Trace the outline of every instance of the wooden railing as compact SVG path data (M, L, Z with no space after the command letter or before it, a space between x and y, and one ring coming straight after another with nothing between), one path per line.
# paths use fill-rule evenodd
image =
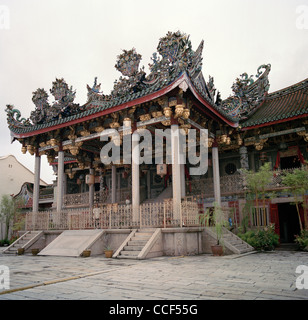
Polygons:
M89 207L89 192L82 193L68 194L64 195L64 207ZM106 204L111 203L111 190L105 190L103 191L98 191L94 193L94 203L101 204ZM131 192L132 192L131 188L123 188L116 191L116 198L118 203L125 203L126 199L131 199ZM142 201L146 198L145 193L145 187L141 185L140 190L140 201Z
M173 205L172 201L167 201L155 203L147 203L140 205L139 216L133 218L132 205L118 204L108 204L100 206L100 212L98 216L94 215L92 210L80 208L78 209L66 209L59 212L54 211L30 212L26 214L26 230L60 230L83 229L95 229L93 228L108 229L135 228L144 227L158 227L162 228L171 227L196 226L199 225L198 210L198 204L194 201L182 201L180 215L176 217L173 214Z
M234 175L222 176L220 178L221 195L227 195L245 192L246 189L244 175L240 174L232 174ZM206 194L208 198L214 196L213 178L207 178L205 179L198 179L194 180L186 181L186 195L193 195ZM286 174L294 171L294 169L285 169L273 171L272 182L268 185L268 189L271 190L283 189L282 178Z

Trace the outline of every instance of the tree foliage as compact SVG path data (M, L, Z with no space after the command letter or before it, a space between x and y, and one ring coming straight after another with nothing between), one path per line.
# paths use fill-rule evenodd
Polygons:
M8 195L3 195L1 199L0 208L0 221L4 223L5 225L5 239L8 239L9 233L10 228L14 221L16 221L18 216L20 213L20 206L17 200L14 198Z
M305 194L308 189L308 171L305 167L303 168L298 168L282 177L282 181L284 185L287 189L285 190L292 193L294 197L295 203L297 210L299 221L301 232L303 229L302 223L300 217L299 204L302 203L304 208L305 214L304 213L305 219L305 223L306 229L308 225L307 220L307 218L306 207L304 199Z

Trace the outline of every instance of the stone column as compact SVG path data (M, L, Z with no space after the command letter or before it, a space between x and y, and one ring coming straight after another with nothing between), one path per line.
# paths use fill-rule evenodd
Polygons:
M249 170L249 162L247 148L248 147L242 146L239 148L240 158L241 169L244 169Z
M181 196L183 199L186 195L186 189L185 172L185 164L181 164L180 166L181 174Z
M221 198L220 181L219 164L218 145L216 141L213 143L212 150L212 158L213 174L214 194L215 201L220 207L221 203Z
M112 165L112 185L111 183L112 191L112 203L116 203L116 194L117 190L116 175L116 166L114 165Z
M89 205L90 209L93 208L94 202L94 190L95 188L94 183L92 184L93 183L89 184ZM89 174L94 176L94 169L92 168L89 169Z
M147 178L146 176L147 180L147 198L150 199L151 199L151 182L150 184L151 177L151 173L150 168L147 172Z
M63 202L64 190L63 186L64 176L64 153L62 147L62 145L59 146L58 159L58 165L57 184L57 212L59 212L62 210L63 206Z
M172 179L173 201L173 209L174 219L180 221L180 226L182 226L181 217L181 174L179 156L180 156L179 149L179 129L177 124L172 124L171 127L171 140L172 162Z
M38 151L37 150L35 157L34 177L33 199L33 212L38 212L39 210L39 201L40 183L40 174L41 158L38 153Z
M139 158L140 154L139 141L139 134L135 131L133 135L132 136L132 217L134 222L138 221L139 217L140 195L140 182L139 175L140 177L139 168Z

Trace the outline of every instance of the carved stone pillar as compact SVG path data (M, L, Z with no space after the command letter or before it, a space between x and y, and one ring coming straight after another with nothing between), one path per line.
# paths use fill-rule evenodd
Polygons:
M248 147L242 146L239 148L240 158L241 169L244 169L249 170L249 164L247 148Z
M171 124L171 139L172 161L172 179L173 201L173 211L174 219L180 221L180 225L182 226L181 219L181 171L180 167L179 136L179 128L177 124L173 124L172 126Z
M140 177L139 170L139 158L140 154L139 141L139 134L135 131L133 135L132 136L132 218L134 222L138 221L139 217L140 195L140 182L139 175Z
M214 191L214 195L215 201L220 207L221 203L221 199L220 180L219 164L218 145L216 141L213 144L212 149L212 153L213 177Z
M89 184L89 207L92 208L93 208L94 202L94 194L95 190L94 192L95 186L94 188L94 183L90 183L92 184ZM92 168L90 168L89 173L92 177L92 174L94 177L94 169Z
M33 199L33 212L38 212L39 210L39 201L40 183L40 174L41 158L37 151L35 158L34 177Z
M114 165L112 165L112 185L111 183L112 191L112 203L116 203L116 194L117 190L116 175L116 166Z
M64 153L61 145L60 147L59 145L58 160L58 165L57 184L57 211L59 212L62 210L63 206L64 188L63 189L64 173Z

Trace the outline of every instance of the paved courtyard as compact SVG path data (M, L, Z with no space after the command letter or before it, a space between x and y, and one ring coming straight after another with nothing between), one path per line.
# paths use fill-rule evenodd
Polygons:
M253 300L257 299L292 300L308 300L308 289L297 289L296 280L300 275L296 273L296 268L300 265L308 265L308 253L293 251L276 251L269 253L256 253L243 256L233 256L215 257L208 255L173 257L163 257L140 261L119 259L107 259L102 256L83 258L40 256L25 255L21 256L0 254L0 300L98 300L209 300L218 299ZM4 279L3 265L9 268L9 290L4 288Z

